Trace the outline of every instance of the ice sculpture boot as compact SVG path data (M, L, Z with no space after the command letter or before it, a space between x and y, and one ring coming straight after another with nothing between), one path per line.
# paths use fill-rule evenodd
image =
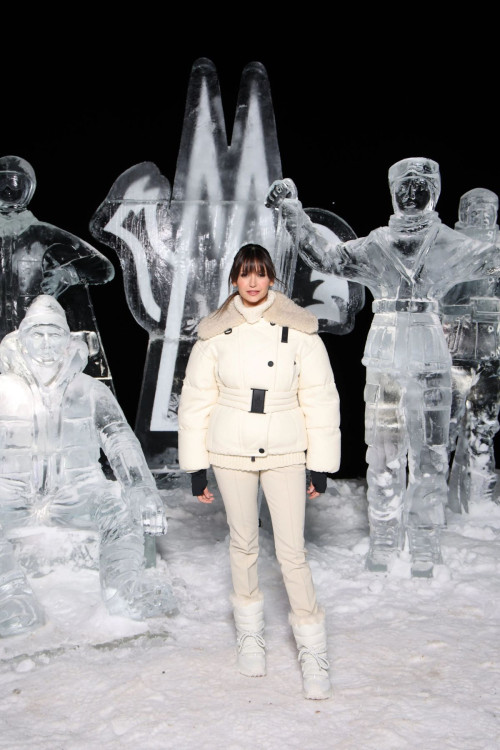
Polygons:
M102 497L95 517L101 531L100 564L101 587L109 613L138 620L166 615L175 611L178 606L170 585L153 569L143 570L143 556L144 546L143 535L139 520L129 513L124 499L108 495Z
M437 527L409 527L408 532L412 564L411 569L412 577L416 577L429 578L433 577L433 569L435 564L442 564L442 559L440 545L440 529Z
M0 535L0 637L4 637L29 632L44 624L45 620L43 610L36 598L28 582L24 573L20 568L17 562L12 545L8 540Z
M497 481L497 477L495 473L487 470L482 473L471 470L468 466L459 465L455 459L450 477L449 486L449 498L448 502L450 509L457 513L469 513L469 505L483 501L493 500Z
M305 699L319 700L331 698L331 686L328 671L330 665L327 656L327 649L325 619L324 613L322 611L310 618L298 618L292 614L290 620L299 653L298 660L301 664L303 681L303 695Z
M264 627L264 603L262 595L258 600L249 604L242 605L238 597L232 597L233 611L237 634L237 647L238 669L241 674L252 677L266 676L265 647L265 641L263 637Z
M371 521L370 528L370 546L366 562L366 569L372 572L387 572L390 563L397 555L402 548L403 540L402 527L401 523L384 523L378 522L376 526Z
M0 637L11 636L30 632L45 624L45 617L42 609L29 585L26 581L19 580L3 586L0 590Z

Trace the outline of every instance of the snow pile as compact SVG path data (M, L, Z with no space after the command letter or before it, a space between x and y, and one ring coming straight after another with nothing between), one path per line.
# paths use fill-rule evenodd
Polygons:
M287 618L288 605L264 509L259 577L266 599L268 677L247 679L235 671L234 633L228 597L231 588L228 558L227 526L220 497L210 506L200 504L183 489L162 493L169 508L169 534L160 546L160 570L171 576L180 607L179 616L140 623L108 615L101 601L94 543L84 533L46 530L41 565L31 565L30 580L48 615L48 625L32 634L4 640L0 645L0 748L57 750L203 748L240 750L325 747L346 750L417 749L492 750L500 745L498 685L499 680L498 629L500 614L500 507L487 502L474 507L469 516L447 515L448 527L443 534L443 565L437 567L434 579L410 579L410 561L403 556L386 576L365 572L364 561L368 546L365 487L363 481L330 481L327 494L309 503L306 523L307 547L320 602L326 608L334 698L322 702L304 701L300 693L300 670ZM33 544L25 539L15 543L23 560L33 559Z

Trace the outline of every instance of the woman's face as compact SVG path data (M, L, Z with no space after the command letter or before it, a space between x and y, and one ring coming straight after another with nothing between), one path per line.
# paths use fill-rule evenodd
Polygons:
M253 270L249 271L242 270L237 280L236 284L233 284L237 289L242 299L244 305L248 307L256 306L267 298L269 287L273 284L265 272Z

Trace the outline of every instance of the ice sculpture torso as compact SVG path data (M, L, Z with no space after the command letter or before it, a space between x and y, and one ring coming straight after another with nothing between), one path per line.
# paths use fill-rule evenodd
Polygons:
M111 385L111 377L94 316L87 285L105 283L114 277L114 269L111 263L92 246L68 232L46 223L38 221L27 208L36 187L36 178L32 166L17 156L7 156L0 159L0 338L17 328L34 298L42 292L59 297L68 314L68 319L72 330L79 333L89 346L89 362L87 366L87 373Z
M484 275L484 268L494 260L478 254L483 245L442 224L436 215L428 227L413 234L398 232L389 226L374 230L368 237L349 242L342 246L338 272L369 287L374 297L373 310L375 314L365 348L363 363L367 366L391 370L412 371L426 371L447 370L450 365L450 356L439 318L439 301L458 280Z
M455 287L448 292L443 301L443 323L449 347L453 360L473 361L482 360L500 360L500 283L498 279L492 277L488 279L472 282L465 282Z
M4 340L1 353L4 367L10 371L0 376L0 424L4 438L1 445L2 458L0 475L13 476L24 481L28 495L34 499L25 508L6 517L2 514L2 524L20 522L23 515L25 521L41 522L42 518L43 497L55 492L64 485L96 472L100 473L99 456L100 445L96 430L98 420L103 418L101 412L104 408L111 419L124 419L111 396L109 390L96 380L82 373L87 357L84 344L77 339L72 340L70 356L67 365L50 388L46 388L29 373L19 352L17 337L15 332Z

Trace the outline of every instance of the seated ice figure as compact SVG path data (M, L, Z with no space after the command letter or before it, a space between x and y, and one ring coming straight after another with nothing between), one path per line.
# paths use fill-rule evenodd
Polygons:
M450 451L456 450L449 482L449 505L456 512L469 509L469 504L485 499L492 500L496 481L493 439L499 428L498 416L500 408L500 281L495 275L484 279L464 282L453 287L442 300L441 306L443 326L452 358L452 390L453 394L450 430ZM454 228L474 239L499 244L497 217L499 202L498 196L490 190L475 187L460 198L459 219Z
M43 612L22 570L16 561L8 536L9 529L40 524L98 530L100 537L99 563L102 593L109 611L136 619L164 614L175 608L175 601L169 585L160 579L143 572L144 533L157 536L166 533L167 524L163 506L139 444L109 388L94 378L83 374L88 354L87 345L70 332L63 309L53 297L42 294L31 304L17 331L8 334L0 345L0 556L0 636L13 635L33 629L44 622ZM106 455L118 481L105 479L99 461L101 447Z
M442 224L435 209L441 190L439 165L431 159L417 157L400 160L390 168L388 177L394 211L387 226L375 229L366 237L334 245L323 236L303 212L297 213L295 202L287 200L297 190L291 180L275 181L268 192L267 205L275 209L281 205L287 228L299 242L299 252L310 266L363 284L372 291L374 317L365 348L363 362L367 369L365 393L365 430L370 531L370 547L366 566L373 571L386 571L407 537L412 557L412 575L432 577L434 564L441 562L440 528L444 523L444 507L447 501L448 445L451 402L451 359L439 315L439 302L456 283L500 275L500 252L492 242L480 242Z

